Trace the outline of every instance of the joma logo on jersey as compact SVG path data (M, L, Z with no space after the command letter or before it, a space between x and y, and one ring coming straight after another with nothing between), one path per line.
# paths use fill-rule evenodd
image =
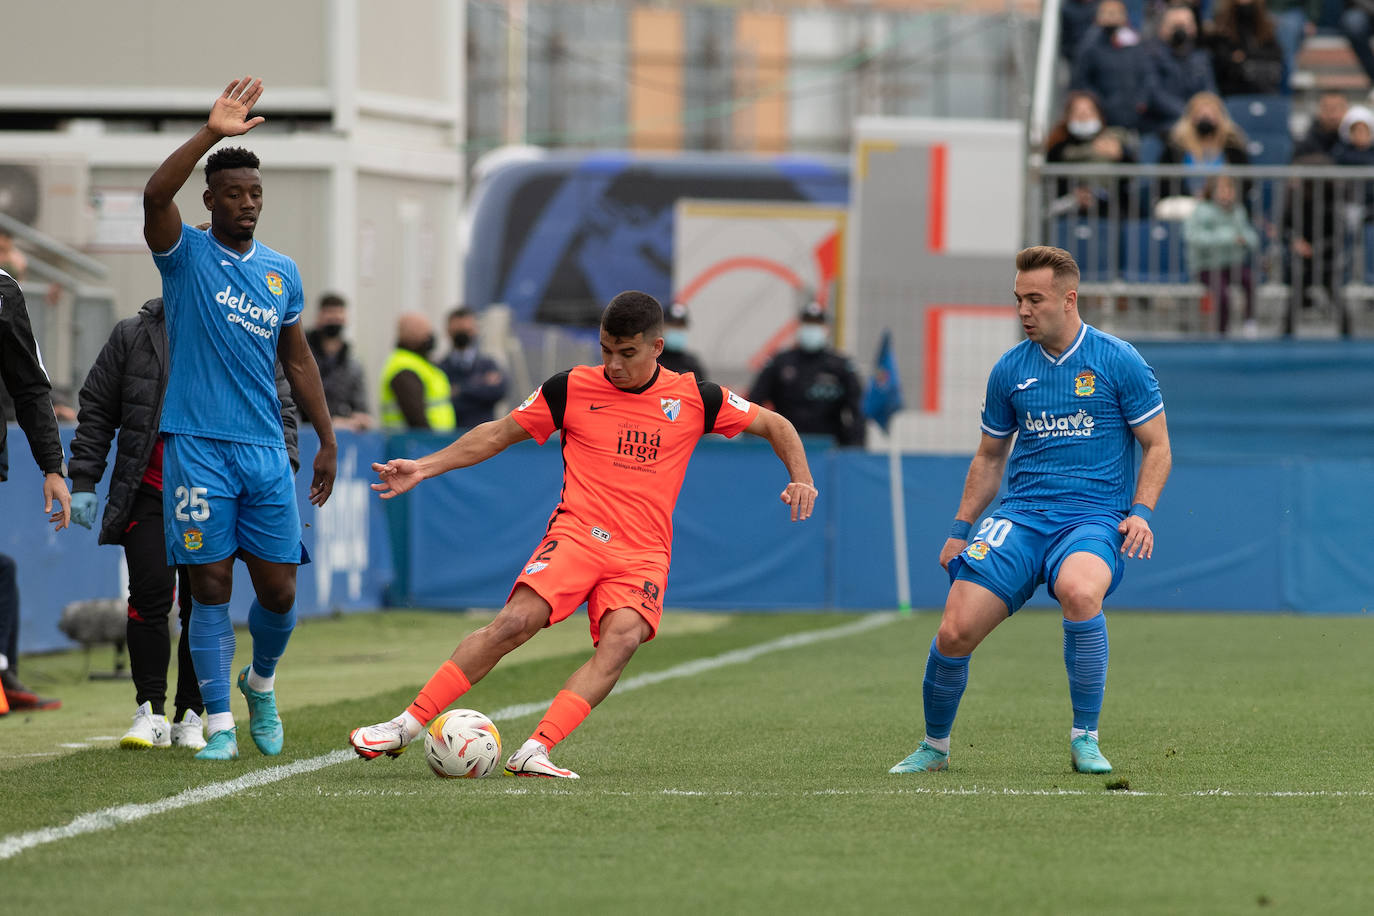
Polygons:
M1081 397L1092 396L1095 392L1095 374L1091 371L1084 371L1075 377L1074 382L1075 395Z
M651 433L631 427L622 427L617 439L616 450L618 454L631 458L640 463L656 461L662 442L661 433L657 430Z
M1042 411L1038 417L1034 417L1027 411L1023 423L1026 432L1036 434L1038 438L1069 436L1087 437L1092 434L1095 418L1081 409L1074 414L1066 416L1058 416Z

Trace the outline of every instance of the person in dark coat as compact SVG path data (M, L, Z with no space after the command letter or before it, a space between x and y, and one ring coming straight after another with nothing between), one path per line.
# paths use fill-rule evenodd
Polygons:
M1120 0L1103 0L1097 7L1095 25L1084 37L1073 63L1070 89L1090 91L1100 99L1106 125L1134 130L1140 127L1151 99L1155 93L1154 75L1138 34L1128 25L1126 8Z
M849 359L829 346L829 332L825 308L812 301L801 312L795 347L778 353L765 365L751 387L748 399L774 410L789 420L801 435L827 435L843 446L863 446L865 437L865 418L861 408L862 386L858 375Z
M437 364L447 376L450 382L457 429L471 428L494 419L494 407L505 395L508 383L506 375L498 363L479 349L477 316L470 307L460 306L449 312L447 328L453 349Z
M1155 91L1141 125L1141 131L1159 132L1167 129L1183 115L1187 101L1199 92L1216 92L1216 86L1211 58L1207 50L1199 45L1197 24L1193 10L1186 5L1168 6L1162 15L1156 36L1145 43L1145 51L1155 78Z
M1223 97L1234 95L1269 95L1279 93L1283 88L1283 54L1277 39L1275 21L1266 8L1263 0L1218 0L1207 41L1212 57L1214 73L1218 90Z
M119 743L125 748L180 746L198 749L205 746L200 715L203 707L187 638L192 599L185 572L167 564L162 517L162 440L157 432L169 371L167 330L161 297L146 301L138 314L117 323L87 376L79 395L78 425L72 441L73 521L89 529L94 526L99 501L94 489L104 474L111 441L116 441L116 455L97 543L123 545L129 574L129 609L126 636L138 708L132 726ZM299 468L297 416L286 375L278 362L276 380L285 440L293 473ZM175 594L181 623L174 719L169 723L165 711L170 642L168 615Z
M681 303L673 303L664 313L664 348L658 359L659 364L670 370L682 374L693 373L699 382L708 381L704 367L696 354L687 349L688 337L689 314L685 305Z

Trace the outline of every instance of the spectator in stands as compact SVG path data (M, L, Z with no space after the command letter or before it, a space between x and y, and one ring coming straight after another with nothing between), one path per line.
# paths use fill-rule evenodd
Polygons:
M15 246L12 235L7 231L0 228L0 269L6 272L16 281L20 283L24 282L27 276L28 262L26 255Z
M382 426L391 430L408 429L450 433L456 428L450 383L446 373L428 359L436 344L433 326L427 315L411 312L400 315L397 322L397 343L382 370L379 401Z
M1199 92L1215 92L1216 88L1210 56L1198 43L1198 28L1193 8L1176 0L1164 10L1160 20L1157 35L1146 43L1145 50L1154 74L1156 90L1141 127L1142 132L1162 132L1182 117L1187 101Z
M1265 0L1218 0L1208 40L1217 87L1221 96L1278 94L1283 86L1283 55L1276 36L1275 22L1265 6Z
M1254 274L1250 263L1259 246L1259 237L1239 199L1236 182L1229 175L1215 175L1207 178L1201 198L1184 225L1184 238L1189 268L1207 289L1216 307L1219 333L1226 335L1229 326L1231 285L1238 279L1244 292L1244 336L1255 337L1257 332L1254 316Z
M1374 111L1362 105L1349 107L1338 128L1338 141L1333 150L1333 161L1339 165L1354 165L1363 166L1374 165Z
M1100 98L1105 124L1133 130L1139 128L1154 92L1154 79L1150 63L1141 44L1139 35L1127 23L1127 10L1121 0L1101 0L1096 13L1095 24L1084 37L1074 60L1071 89L1092 91Z
M439 364L449 379L457 429L468 429L494 419L494 407L505 395L507 388L507 377L500 365L492 358L479 350L477 318L472 309L466 306L460 306L449 313L447 329L453 348Z
M1293 178L1288 179L1282 230L1284 246L1283 270L1290 293L1283 323L1283 335L1292 336L1298 311L1313 309L1321 300L1336 303L1336 276L1340 212L1337 205L1336 182L1326 178ZM1313 150L1296 156L1292 165L1309 167L1330 166L1333 161L1329 155Z
M1136 159L1129 132L1122 128L1104 126L1101 108L1095 96L1090 92L1080 90L1069 93L1061 120L1052 128L1047 138L1046 161L1050 163L1085 164L1118 163L1134 163ZM1129 182L1123 178L1112 183L1105 179L1084 178L1079 181L1061 177L1056 183L1056 199L1050 206L1055 216L1076 212L1080 215L1107 216L1113 207L1113 184L1118 213L1125 215L1129 207Z
M1298 159L1315 154L1331 157L1339 140L1339 132L1341 123L1349 108L1348 102L1341 92L1329 91L1321 94L1313 120L1305 134L1301 138L1296 138L1293 157L1295 165ZM1327 157L1326 162L1330 163L1331 159Z
M1195 95L1189 100L1183 116L1170 131L1162 162L1189 166L1201 172L1218 169L1226 165L1246 165L1249 161L1244 133L1230 118L1225 106L1217 94L1203 92ZM1165 180L1165 195L1200 192L1204 183L1203 176L1179 184L1177 180Z
M347 302L338 293L326 293L320 298L315 327L307 333L306 338L319 368L327 405L335 427L360 431L372 428L376 424L367 412L366 385L363 367L351 354L350 344L344 338L347 320ZM298 405L304 420L310 422L303 409Z
M671 304L664 314L664 348L658 360L663 367L678 373L693 373L699 382L708 381L704 367L696 354L688 350L688 334L689 312L684 304L676 302Z
M1268 0L1268 7L1275 22L1275 37L1280 49L1282 66L1281 91L1285 93L1291 92L1292 75L1296 70L1296 63L1303 41L1316 32L1316 23L1321 17L1324 0Z
M1060 55L1071 64L1076 60L1078 48L1094 24L1100 0L1063 0L1060 11Z
M1347 0L1346 7L1340 19L1339 28L1348 41L1360 65L1370 80L1374 82L1374 53L1371 49L1371 37L1374 37L1374 0Z

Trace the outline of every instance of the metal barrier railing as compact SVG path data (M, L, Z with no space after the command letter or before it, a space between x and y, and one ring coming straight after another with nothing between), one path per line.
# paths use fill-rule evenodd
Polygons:
M1233 166L1211 169L1172 165L1044 165L1035 174L1040 211L1029 215L1029 244L1053 244L1073 252L1081 270L1080 294L1092 318L1144 333L1193 333L1226 330L1291 333L1302 329L1348 334L1374 325L1374 168L1326 166ZM1217 211L1229 185L1245 219Z

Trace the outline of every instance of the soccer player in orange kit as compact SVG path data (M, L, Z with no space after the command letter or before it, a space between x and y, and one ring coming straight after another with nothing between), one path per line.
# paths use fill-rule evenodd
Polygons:
M408 491L427 478L487 460L518 441L533 438L541 444L560 430L565 467L562 495L541 541L515 581L506 604L491 623L466 636L402 714L389 721L352 730L348 740L365 759L398 755L434 718L538 630L567 618L586 601L595 654L570 676L529 739L508 760L505 770L513 775L578 778L576 773L553 764L548 755L611 691L635 651L658 632L671 549L671 517L693 448L701 437L712 432L730 437L744 431L768 440L788 472L789 481L780 496L796 522L810 517L817 495L800 438L790 422L724 388L660 368L664 314L658 301L642 291L617 294L603 313L600 333L603 367L580 366L552 377L506 417L479 425L442 450L418 460L398 459L374 465L381 482L371 485L386 499Z

